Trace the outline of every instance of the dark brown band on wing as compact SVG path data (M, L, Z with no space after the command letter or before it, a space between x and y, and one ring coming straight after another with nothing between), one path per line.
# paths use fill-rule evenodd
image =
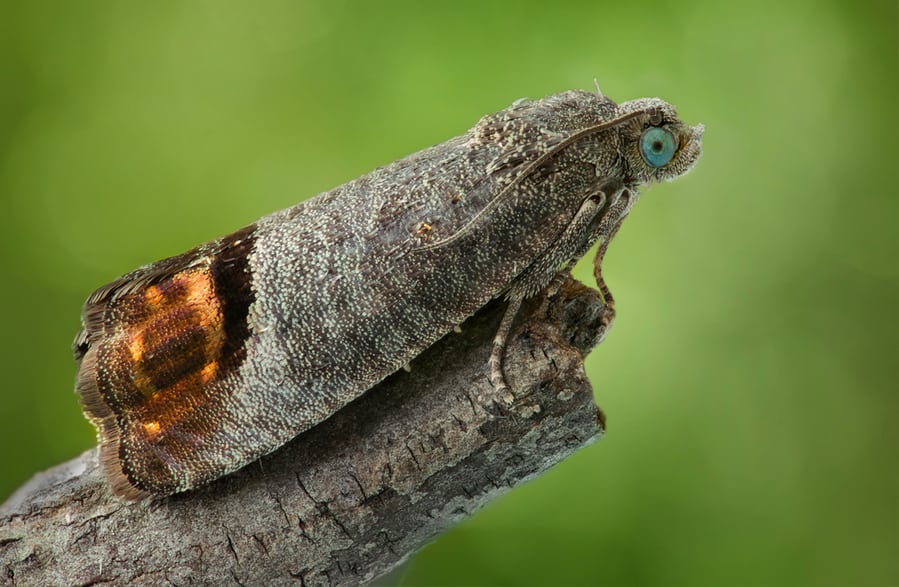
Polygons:
M224 323L225 338L222 350L224 356L233 357L242 364L246 353L245 342L249 334L248 320L249 308L255 300L249 264L249 256L255 243L255 224L231 235L232 244L213 259L211 266L211 272L215 289L219 296Z

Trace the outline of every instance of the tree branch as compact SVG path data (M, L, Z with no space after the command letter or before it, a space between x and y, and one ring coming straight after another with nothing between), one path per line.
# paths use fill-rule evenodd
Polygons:
M570 280L548 304L537 301L525 308L508 346L504 371L517 399L510 408L502 404L488 381L487 360L503 306L492 304L463 324L463 334L450 334L413 362L411 373L398 372L326 421L267 457L202 489L164 499L127 503L112 496L99 472L96 449L40 474L21 487L0 509L0 583L49 585L110 583L159 584L356 584L368 582L392 570L441 532L510 488L537 475L602 433L602 420L583 369L583 355L601 340L612 317L596 292Z

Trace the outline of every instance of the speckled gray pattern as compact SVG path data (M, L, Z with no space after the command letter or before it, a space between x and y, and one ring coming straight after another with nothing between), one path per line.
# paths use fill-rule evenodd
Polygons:
M410 361L495 297L528 298L546 286L556 273L584 254L597 240L609 241L635 201L639 184L678 176L691 168L699 156L702 128L681 124L671 106L657 99L643 99L619 105L596 93L569 91L536 101L522 100L497 113L485 116L466 134L411 155L307 201L259 220L252 235L254 241L247 265L252 285L243 365L217 384L228 392L217 394L206 420L216 422L192 448L188 461L166 458L164 447L154 447L172 480L167 492L187 490L237 469L271 451L322 420ZM654 169L644 162L637 144L645 127L666 126L680 141L678 152L666 166Z
M620 126L587 135L556 153L534 172L527 166L573 134L634 110L592 93L568 92L537 101L525 101L482 119L469 133L412 155L308 201L260 220L251 258L256 300L250 311L253 334L241 374L244 387L236 400L234 430L222 430L223 437L246 436L244 462L270 451L328 415L404 365L494 297L517 286L531 294L543 287L562 264L583 254L602 234L585 230L578 239L559 240L592 190L612 177L631 187L647 178L623 176L634 162L623 160ZM630 196L604 208L620 222L636 198ZM656 100L638 102L641 111L660 109L673 121L674 109ZM426 242L416 231L422 222L432 227ZM537 259L549 271L528 272ZM492 202L492 207L471 226L466 225ZM444 244L440 242L464 230L464 235ZM497 194L510 185L514 188L497 201Z

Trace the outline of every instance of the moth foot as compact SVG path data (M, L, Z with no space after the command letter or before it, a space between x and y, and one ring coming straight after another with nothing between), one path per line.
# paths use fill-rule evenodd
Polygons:
M497 395L505 405L510 405L514 402L515 397L505 379L502 367L502 356L504 349L495 349L488 362L489 370L489 380Z
M513 405L515 397L510 388L504 381L498 383L491 378L491 382L493 385L495 391L495 395L498 396L501 403L507 406Z
M522 304L521 299L512 299L505 311L494 339L491 353L488 360L489 374L489 379L494 389L506 405L513 403L515 398L506 382L503 369L503 359L509 334L515 317Z
M571 270L567 268L556 273L546 288L546 298L554 298L560 295L562 287L571 276Z

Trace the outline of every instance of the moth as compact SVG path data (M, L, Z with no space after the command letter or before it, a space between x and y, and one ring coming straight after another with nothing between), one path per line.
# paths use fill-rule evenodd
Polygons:
M482 117L467 133L418 152L188 252L138 268L94 292L85 303L74 350L79 366L76 388L87 416L98 429L102 469L114 492L127 499L168 495L197 487L245 466L320 422L403 366L493 299L508 301L488 367L491 381L512 400L503 378L501 361L506 337L521 303L549 286L598 241L602 243L595 261L597 280L610 305L611 296L598 269L603 253L636 200L640 185L674 178L688 171L700 157L703 126L682 124L672 106L654 97L617 104L598 92L569 91L537 100L519 100L504 110Z

